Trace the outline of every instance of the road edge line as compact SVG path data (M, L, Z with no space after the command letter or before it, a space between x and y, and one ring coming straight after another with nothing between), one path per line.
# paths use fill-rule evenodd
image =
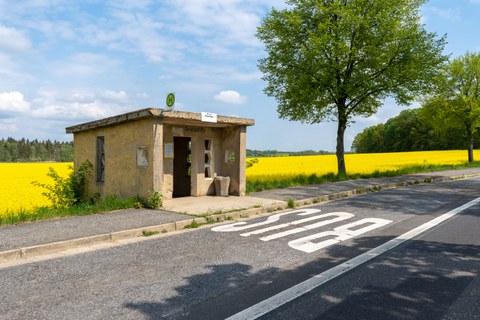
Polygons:
M458 214L474 205L480 203L480 197L469 202L423 224L383 244L330 269L300 283L273 296L260 302L229 317L226 320L256 319L305 294L339 276L385 253L403 243L421 234Z

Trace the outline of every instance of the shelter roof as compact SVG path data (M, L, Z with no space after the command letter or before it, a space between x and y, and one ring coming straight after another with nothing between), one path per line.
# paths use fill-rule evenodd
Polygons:
M66 128L66 133L75 133L94 129L102 127L118 125L124 123L147 118L157 118L162 119L163 123L190 126L215 127L242 126L252 126L256 122L252 119L216 115L216 122L207 122L203 120L202 113L198 113L182 111L173 111L156 108L147 108L102 119L76 125Z

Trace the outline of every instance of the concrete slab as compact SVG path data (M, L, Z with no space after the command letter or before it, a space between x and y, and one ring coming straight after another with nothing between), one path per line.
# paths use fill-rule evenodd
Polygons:
M164 200L162 208L163 210L192 215L200 215L208 213L211 214L213 213L228 212L253 208L257 208L279 204L283 204L285 202L280 200L262 198L247 196L241 197L231 196L227 197L209 196L203 197L186 197L176 198L168 200Z

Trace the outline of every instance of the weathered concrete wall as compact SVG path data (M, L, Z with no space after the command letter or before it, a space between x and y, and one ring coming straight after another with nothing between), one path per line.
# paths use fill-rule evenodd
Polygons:
M158 164L161 169L161 160L154 161L154 155L160 152L159 147L154 145L154 141L162 141L162 135L161 124L156 123L153 118L149 118L125 123L121 125L106 127L75 133L74 142L74 161L77 166L88 159L96 166L96 147L97 137L103 136L105 143L105 177L104 182L96 182L96 172L94 168L94 177L90 178L89 193L99 192L102 196L111 195L117 195L123 197L137 196L148 197L148 193L154 192L162 182L161 175L153 171ZM144 147L147 151L147 166L137 166L137 147Z
M169 158L164 158L164 155L162 155L163 161L163 177L162 194L165 199L171 199L173 195L173 159ZM173 144L173 139L172 126L170 125L164 124L163 129L163 147L165 147L165 144ZM181 132L183 135L183 130Z
M222 140L222 147L223 154L222 169L223 175L230 177L230 181L229 194L239 196L245 196L245 187L246 183L245 179L246 167L246 129L245 125L240 127L229 127L224 129Z
M90 161L94 166L93 170L92 175L89 179L88 190L88 194L92 194L97 193L103 194L103 184L99 185L96 182L96 172L95 168L96 162L96 136L103 136L103 130L96 130L94 131L86 131L79 133L74 134L74 164L75 168L76 168L86 161Z
M152 167L153 173L153 190L162 193L163 181L163 133L163 124L161 119L155 118L153 121L153 154L152 152L153 159L152 163L153 169Z

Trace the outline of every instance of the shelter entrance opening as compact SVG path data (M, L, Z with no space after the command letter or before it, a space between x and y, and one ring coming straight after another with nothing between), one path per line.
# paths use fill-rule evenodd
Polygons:
M173 174L174 178L173 185L173 197L178 197L191 196L191 137L174 137L174 157Z

